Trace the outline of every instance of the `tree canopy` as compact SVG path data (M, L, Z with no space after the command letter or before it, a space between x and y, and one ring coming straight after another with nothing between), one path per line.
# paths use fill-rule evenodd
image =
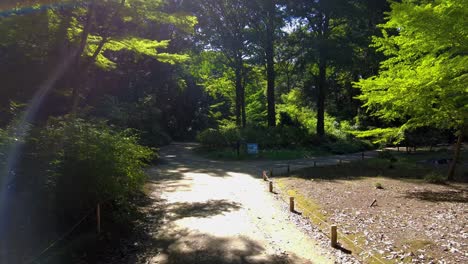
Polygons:
M436 1L423 1L419 4L414 1L404 1L400 3L392 3L392 9L388 16L387 22L381 26L383 37L374 37L373 46L386 55L387 59L382 62L378 76L362 79L355 84L363 92L358 98L365 102L364 106L368 108L371 113L389 122L396 121L401 123L403 129L409 129L425 126L460 129L468 120L468 89L466 85L468 81L468 73L466 65L468 65L468 21L464 18L468 17L468 6L462 1L440 0Z

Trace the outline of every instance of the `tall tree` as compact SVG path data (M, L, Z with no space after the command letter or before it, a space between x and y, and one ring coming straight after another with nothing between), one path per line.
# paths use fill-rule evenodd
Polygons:
M246 4L246 0L199 0L191 2L192 7L199 20L198 28L197 32L202 44L205 49L217 50L223 52L228 60L230 66L234 72L234 79L236 99L235 110L236 122L239 127L246 127L245 95L244 78L246 73L244 68L246 49L248 42L246 35L249 23L249 16L250 10Z
M468 6L461 1L451 0L439 0L432 2L418 2L405 0L400 3L392 3L387 22L381 26L383 37L374 37L374 45L377 49L385 54L387 58L381 65L379 74L370 78L360 80L356 85L363 93L359 97L371 113L389 122L401 122L400 131L419 127L430 126L445 129L456 129L458 138L454 153L453 163L448 173L449 179L453 178L455 168L463 135L466 131L468 116L468 98L467 94L468 72L466 66L468 62L468 35L466 31L467 26Z
M307 63L312 63L316 69L314 74L315 76L314 84L316 100L317 114L317 127L316 131L319 136L325 136L325 103L329 84L326 77L330 73L328 69L332 67L332 62L340 61L344 56L350 56L349 52L345 55L343 53L350 50L345 41L347 32L352 24L351 19L355 13L356 7L353 3L343 0L329 0L325 1L321 0L319 1L291 1L289 5L292 15L297 21L297 33L302 37L301 41L301 45L305 45L304 50L301 51L300 56Z
M130 51L140 55L152 57L160 61L173 64L188 59L186 55L166 53L158 51L167 48L171 40L155 40L146 30L154 24L170 24L188 31L192 30L197 20L193 17L181 14L170 14L163 11L166 1L122 0L113 1L91 1L87 3L82 3L83 8L76 8L71 14L73 22L67 30L70 42L76 53L76 65L73 69L72 75L74 80L72 91L72 112L76 111L82 91L88 84L83 80L87 80L86 75L90 66L94 64L104 69L115 69L117 65L114 54L121 51Z
M253 11L250 15L250 22L249 27L253 29L251 38L254 45L259 46L256 49L262 63L266 66L267 92L267 118L269 126L276 126L275 94L275 81L276 77L275 68L275 44L279 32L284 24L282 13L282 11L279 7L280 1L276 0L257 0L248 2L249 8Z

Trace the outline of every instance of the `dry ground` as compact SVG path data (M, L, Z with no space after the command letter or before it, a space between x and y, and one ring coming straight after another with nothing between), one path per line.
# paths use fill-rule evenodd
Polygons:
M442 185L430 184L418 179L408 180L428 172L430 168L412 167L399 168L398 162L394 169L380 168L369 161L330 167L304 169L296 173L296 176L274 179L281 188L284 196L293 195L302 205L301 211L307 215L306 210L326 220L328 224L321 224L314 216L310 220L327 232L329 224L336 223L340 231L346 235L353 243L348 242L341 236L339 241L365 262L386 263L468 263L468 185L463 183ZM369 257L369 252L381 260ZM384 189L378 189L375 185L381 185ZM375 199L375 205L370 206Z

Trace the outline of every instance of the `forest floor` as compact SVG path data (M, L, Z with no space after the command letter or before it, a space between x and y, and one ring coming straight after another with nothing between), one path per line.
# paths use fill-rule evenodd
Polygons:
M292 176L275 179L276 184L281 186L283 196L294 196L303 206L298 210L311 215L311 221L320 228L327 231L328 222L336 224L341 232L339 239L343 246L351 250L366 262L382 263L468 263L468 183L432 184L424 182L421 177L435 169L445 173L448 165L422 165L396 162L393 168L379 166L377 160L367 160L337 166L309 168L295 172ZM468 173L467 164L460 164L459 173ZM414 154L410 159L414 161L419 157ZM369 252L379 259L370 258ZM327 223L322 223L315 215ZM400 154L403 159L407 154Z

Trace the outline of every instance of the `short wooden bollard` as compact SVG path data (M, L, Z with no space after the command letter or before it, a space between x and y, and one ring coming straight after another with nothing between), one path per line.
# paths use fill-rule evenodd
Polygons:
M287 169L287 173L289 176L290 172L290 164L288 164Z
M294 199L294 197L290 197L290 204L289 209L290 207L290 212L295 212Z
M316 161L314 161L314 167L316 167Z
M273 182L271 181L269 181L269 192L273 193Z
M337 227L336 225L332 225L331 228L331 236L330 234L331 242L331 247L337 247Z
M100 234L101 230L101 214L100 205L98 202L96 210L97 224L97 233Z
M365 155L363 151L362 153L362 160L366 159L365 158Z
M267 181L267 175L266 171L263 171L262 174L263 180L266 181Z
M342 164L342 160L340 158L339 163L340 166Z
M273 169L271 169L270 172L270 177L273 177Z

